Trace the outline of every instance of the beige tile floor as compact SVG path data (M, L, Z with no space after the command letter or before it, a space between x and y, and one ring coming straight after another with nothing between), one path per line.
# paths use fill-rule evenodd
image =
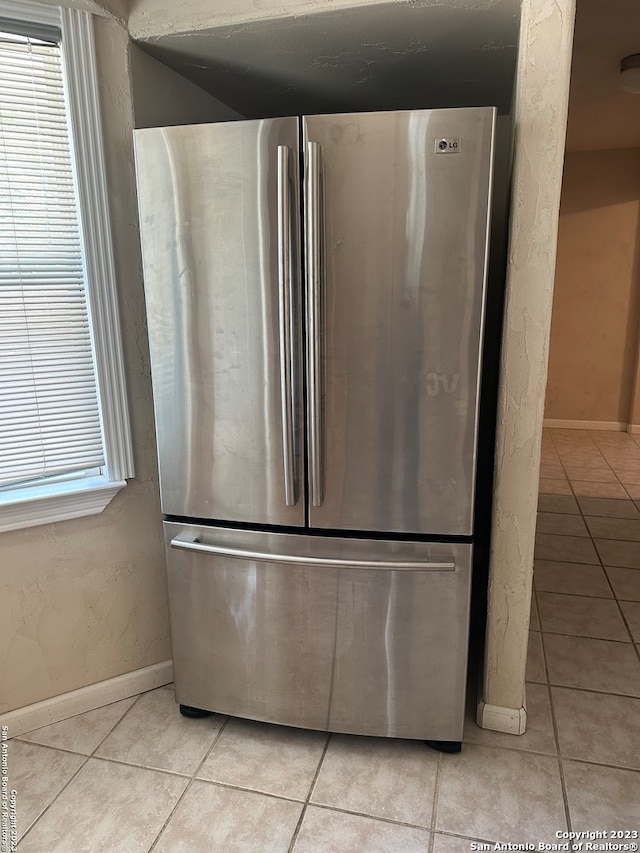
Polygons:
M558 841L555 832L640 829L640 444L626 434L554 430L545 433L534 591L527 677L528 732L519 738L479 730L468 715L461 755L439 755L420 743L321 734L220 717L189 721L178 714L171 687L161 688L10 740L8 762L11 787L18 789L19 853L98 853L102 851L184 853L271 853L397 853L455 853L472 850L472 843Z

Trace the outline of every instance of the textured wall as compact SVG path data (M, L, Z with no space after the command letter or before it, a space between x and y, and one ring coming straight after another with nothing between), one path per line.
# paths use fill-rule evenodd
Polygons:
M232 22L254 21L274 17L282 17L371 5L372 0L219 0L214 4L206 0L189 0L183 3L177 3L173 0L129 0L129 27L132 37L142 39L177 32L188 32ZM488 6L497 0L483 0ZM471 6L474 0L469 0Z
M574 0L523 0L514 118L515 126L515 149L509 255L500 382L489 587L489 602L483 699L488 704L517 710L523 705L541 440L554 276L556 241L571 59L571 43L575 10Z
M200 88L145 52L131 41L130 46L131 75L135 128L155 127L193 123L200 123L238 119L240 115Z
M85 11L95 15L118 19L121 23L125 22L128 15L128 0L38 0L38 2L50 5L62 6L81 11Z
M128 35L118 23L107 19L96 19L96 34L112 216L127 379L133 431L136 476L100 515L0 535L0 658L2 662L0 713L171 658L170 650L163 549L162 545L151 393L137 229L131 138L133 118L128 62Z
M617 150L571 153L566 155L562 189L547 391L545 418L627 423L630 419L630 406L635 378L640 286L640 149Z

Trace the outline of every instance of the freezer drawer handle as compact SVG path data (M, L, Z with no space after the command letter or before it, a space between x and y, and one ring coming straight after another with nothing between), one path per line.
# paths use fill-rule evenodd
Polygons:
M171 547L179 549L195 551L234 558L303 565L326 566L340 568L365 569L380 569L398 571L455 571L455 562L395 561L389 560L385 561L350 559L326 558L298 555L280 554L206 544L194 539L185 538L178 536L171 540Z
M291 281L291 208L289 162L290 148L281 144L278 148L277 178L278 194L278 260L279 304L280 362L281 401L285 505L292 506L297 503L294 446L295 442L293 399L292 314Z
M307 142L306 184L306 240L308 359L308 387L310 480L311 502L313 506L321 506L324 500L323 487L323 413L322 409L323 373L323 253L324 247L323 220L322 155L321 144L314 142Z

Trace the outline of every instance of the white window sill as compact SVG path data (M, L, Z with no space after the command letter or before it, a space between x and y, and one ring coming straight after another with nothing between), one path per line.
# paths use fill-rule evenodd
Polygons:
M126 481L111 481L103 476L92 476L71 481L42 484L12 490L0 495L0 532L24 528L101 513L122 487L126 487Z

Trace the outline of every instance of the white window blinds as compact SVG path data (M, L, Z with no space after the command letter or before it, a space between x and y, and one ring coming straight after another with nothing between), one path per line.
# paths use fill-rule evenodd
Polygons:
M84 268L61 65L60 46L29 37L0 33L0 488L55 475L84 471L104 465L104 452L84 280Z

